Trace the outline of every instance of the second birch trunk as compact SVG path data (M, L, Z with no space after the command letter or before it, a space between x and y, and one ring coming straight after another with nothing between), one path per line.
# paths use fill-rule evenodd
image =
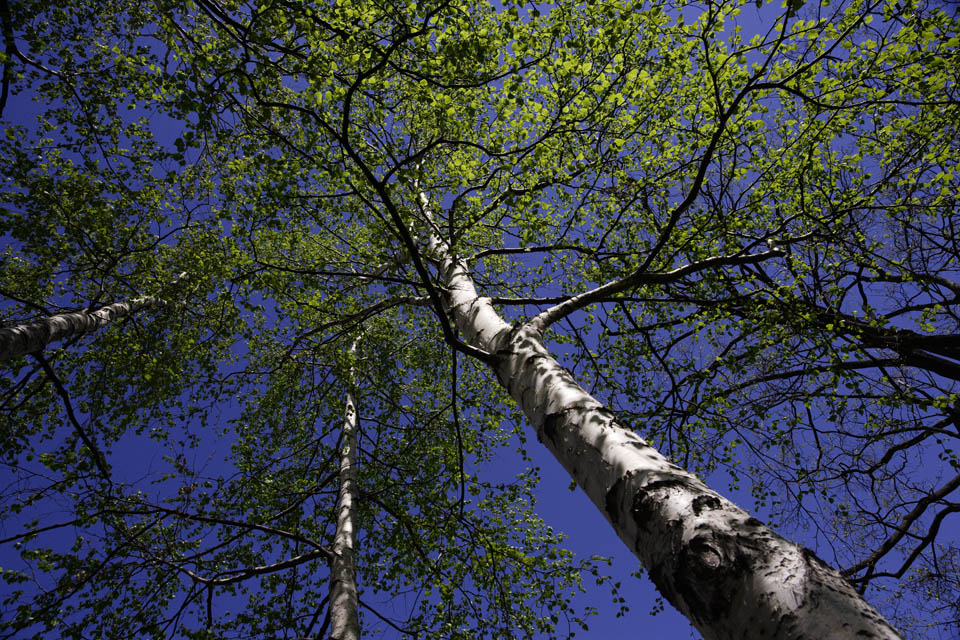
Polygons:
M358 612L358 598L354 557L356 496L356 472L357 414L352 393L348 392L346 398L340 455L338 505L337 514L337 523L332 553L329 602L330 624L330 640L360 640L360 630ZM356 340L351 348L351 355L356 351ZM353 384L353 370L351 369L349 384Z
M76 335L97 330L120 318L128 316L144 308L160 306L165 303L162 299L155 297L141 297L128 302L119 302L101 308L95 311L83 311L54 315L33 323L0 328L0 362L43 350L49 343Z

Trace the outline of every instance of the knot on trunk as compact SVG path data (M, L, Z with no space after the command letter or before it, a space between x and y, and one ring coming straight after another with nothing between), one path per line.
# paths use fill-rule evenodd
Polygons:
M720 568L723 562L723 555L720 549L705 536L693 539L685 550L686 562L692 573L706 579L711 579L715 571Z
M696 534L681 550L673 577L676 591L686 602L692 612L699 617L712 621L729 614L734 594L738 592L745 564L733 545L726 544L722 537L712 532Z

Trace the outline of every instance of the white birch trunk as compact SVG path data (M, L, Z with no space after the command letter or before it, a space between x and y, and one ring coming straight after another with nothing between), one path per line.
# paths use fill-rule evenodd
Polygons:
M511 327L498 315L489 298L479 297L466 265L453 256L445 243L433 235L428 248L439 261L450 309L462 337L471 345L497 355L496 376L528 417L537 435L601 511L630 550L640 559L661 594L692 622L707 640L786 640L895 639L901 636L835 571L809 551L785 539L660 454L582 388L544 347L541 334L527 325Z
M115 320L129 315L144 308L164 305L163 299L154 297L143 297L127 302L120 302L109 305L92 312L84 311L54 315L34 323L0 328L0 363L16 357L43 350L51 342L80 334L94 331L103 327Z
M357 415L352 394L348 393L345 408L340 461L337 524L332 551L329 603L330 625L330 640L360 640L360 629L358 615L358 597L355 576L354 549L355 539L356 465ZM356 340L351 348L351 354L356 350Z

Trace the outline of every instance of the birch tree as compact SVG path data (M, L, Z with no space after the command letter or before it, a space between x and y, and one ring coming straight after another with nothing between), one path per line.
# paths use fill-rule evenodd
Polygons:
M49 343L99 329L118 319L125 317L142 309L164 305L164 301L155 297L144 297L125 302L117 302L93 311L83 310L77 312L54 315L33 323L0 329L0 362L41 350Z
M346 334L380 322L372 350L388 356L370 368L369 389L390 389L377 416L402 415L407 427L393 431L373 419L364 463L381 462L361 500L416 540L411 546L372 525L357 575L397 595L418 579L436 588L397 628L408 636L553 633L576 567L534 552L557 539L523 509L525 529L508 533L492 514L517 507L529 493L529 473L516 489L484 482L482 463L513 434L519 413L641 561L660 592L707 637L897 637L897 633L861 596L884 579L937 587L939 597L959 602L942 568L957 546L939 525L956 510L956 246L951 229L956 189L956 18L933 4L872 2L776 7L734 2L687 6L636 3L524 5L332 3L324 6L199 1L188 8L119 4L90 32L63 25L94 24L83 11L50 13L27 2L10 8L27 27L8 44L12 96L36 80L45 99L74 106L48 111L56 133L14 127L2 145L14 182L4 232L15 240L7 270L42 274L5 294L19 314L62 293L91 298L101 287L147 291L153 266L199 262L195 301L218 314L188 315L169 337L210 332L217 340L188 351L204 364L191 400L176 408L184 377L169 377L163 394L146 395L155 413L142 416L121 393L108 398L130 416L110 438L153 420L193 417L240 396L244 417L234 424L240 503L200 491L217 516L178 507L175 521L225 527L204 568L261 580L262 592L247 594L249 611L275 611L263 621L239 616L224 628L272 634L280 625L309 632L321 589L265 568L320 570L298 545L327 545L317 522L333 522L331 504L304 489L300 461L312 442L333 473L336 449L298 414ZM758 508L798 535L853 582L704 485L722 470L732 483L751 483ZM73 221L42 233L23 223L25 212L59 204L53 193L75 198L103 236L93 243ZM121 535L153 572L203 536L161 533ZM79 73L77 55L44 45L54 32L89 46L85 67L112 71L102 85ZM237 583L187 568L184 605ZM504 577L541 585L555 577L560 588L541 590L551 613L538 617ZM117 115L120 104L180 123L166 139ZM54 237L90 259L57 273L46 245ZM45 407L42 394L21 401L24 382L7 394L25 425ZM116 218L136 241L111 245L105 222ZM147 236L134 203L152 204L158 232ZM434 505L407 486L441 478ZM118 163L107 179L83 161L103 157ZM152 152L126 162L124 135ZM313 511L284 501L300 493L312 495ZM174 470L184 478L197 474L177 453ZM470 562L447 562L458 545L471 551ZM291 460L275 478L259 473L278 460ZM949 607L920 622L950 623ZM30 153L45 145L57 150L41 162ZM382 460L387 441L406 453ZM71 470L70 445L54 461ZM134 513L159 519L157 503ZM488 599L475 609L471 584ZM211 624L214 606L196 616ZM71 388L82 394L83 368Z
M357 435L357 413L352 394L346 394L341 440L337 515L337 526L332 553L331 567L330 604L331 638L338 640L358 640L360 636L355 564L354 559L357 489L356 485ZM354 339L350 349L350 356L355 355L358 339ZM351 384L356 372L351 370Z

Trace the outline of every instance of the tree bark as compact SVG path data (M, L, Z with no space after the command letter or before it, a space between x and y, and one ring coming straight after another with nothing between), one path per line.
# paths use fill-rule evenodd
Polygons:
M143 297L127 302L119 302L101 308L95 311L82 311L51 316L37 322L9 327L0 328L0 362L42 350L51 342L102 328L111 322L145 308L164 305L164 301L156 297Z
M450 312L466 343L496 356L496 376L530 421L538 437L607 518L625 544L640 559L662 595L692 622L706 640L786 640L895 639L901 636L838 572L819 560L813 552L788 541L664 457L575 382L571 374L549 355L539 332L528 324L511 327L499 315L488 298L479 297L468 269L435 234L427 246L439 263Z
M360 629L358 615L358 597L356 584L354 556L355 532L357 414L352 394L348 392L345 407L340 461L337 524L332 551L330 591L329 598L330 626L330 640L360 640ZM351 348L351 354L355 352L357 344L355 340Z

